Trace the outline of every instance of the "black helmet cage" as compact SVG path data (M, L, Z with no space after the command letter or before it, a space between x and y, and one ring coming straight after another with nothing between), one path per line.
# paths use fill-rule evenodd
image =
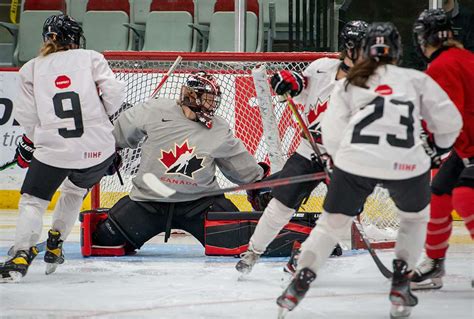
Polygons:
M347 52L352 50L352 59L353 61L357 60L358 56L358 52L361 46L362 42L366 35L368 27L368 23L364 21L360 20L354 20L346 23L342 29L339 36L339 41L341 50L345 50Z
M371 24L368 29L366 38L363 41L362 47L364 56L379 61L381 58L399 61L402 53L401 37L396 27L390 22L377 22Z
M415 46L418 50L427 45L431 45L436 47L440 45L450 37L450 31L452 31L452 24L450 19L443 9L425 9L414 23L413 32Z
M62 14L58 15L54 15L47 18L44 23L42 35L45 42L50 39L64 46L72 44L76 44L80 47L85 47L85 39L83 35L83 31L81 27L74 19L67 15Z

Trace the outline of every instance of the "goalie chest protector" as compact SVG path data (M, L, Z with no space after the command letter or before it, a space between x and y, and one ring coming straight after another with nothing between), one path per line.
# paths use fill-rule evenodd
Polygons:
M247 250L249 241L263 212L209 212L206 217L205 224L205 254L212 256L239 255ZM296 242L302 243L308 236L315 225L320 213L296 213L290 221L280 232L274 240L269 245L263 256L276 257L283 257L290 256L295 241Z

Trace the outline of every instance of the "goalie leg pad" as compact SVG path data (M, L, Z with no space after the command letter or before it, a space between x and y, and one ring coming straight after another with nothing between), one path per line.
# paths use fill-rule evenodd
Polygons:
M298 263L297 270L308 268L317 273L320 268L326 261L329 257L335 246L343 236L350 232L353 217L342 214L323 212L316 225L307 239L301 246L301 254Z
M463 219L472 239L474 239L474 188L470 187L462 186L464 187L458 187L454 189L453 194L453 204L454 208L460 215Z

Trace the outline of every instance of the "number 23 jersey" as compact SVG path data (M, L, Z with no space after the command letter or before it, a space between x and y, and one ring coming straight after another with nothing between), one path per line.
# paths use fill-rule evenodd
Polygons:
M450 147L454 142L462 126L462 121L459 113L453 103L437 83L424 73L391 65L378 67L367 83L368 89L350 85L346 88L346 80L337 83L332 95L322 123L323 144L334 160L335 166L345 171L356 175L374 178L396 180L411 178L425 173L430 167L430 159L425 153L420 136L422 118L426 121L429 131L433 133L437 146L444 148Z
M41 162L55 167L80 169L91 167L100 163L113 154L115 150L115 143L112 133L113 127L108 117L117 111L124 99L125 85L116 78L102 54L91 50L75 49L55 53L35 58L24 65L20 70L20 91L14 106L16 120L24 127L26 135L34 142L36 149L33 156ZM101 92L100 98L97 90Z

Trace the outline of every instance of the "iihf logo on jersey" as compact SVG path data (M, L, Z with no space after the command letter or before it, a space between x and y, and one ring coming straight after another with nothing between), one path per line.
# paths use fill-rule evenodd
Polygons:
M194 147L189 148L188 144L187 139L183 144L179 146L175 143L175 150L169 150L168 152L161 150L161 156L160 161L167 169L166 174L178 174L192 179L194 178L193 174L198 171L205 167L202 164L204 157L199 157L194 154Z

